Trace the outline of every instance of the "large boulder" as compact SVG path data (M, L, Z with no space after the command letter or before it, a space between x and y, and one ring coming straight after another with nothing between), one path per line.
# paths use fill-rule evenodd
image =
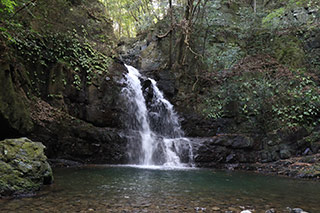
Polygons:
M33 142L27 138L21 138L17 139L7 139L0 142L0 197L7 196L15 196L23 194L27 194L31 193L40 189L43 184L51 184L53 180L53 177L51 168L44 153L45 146L39 142Z

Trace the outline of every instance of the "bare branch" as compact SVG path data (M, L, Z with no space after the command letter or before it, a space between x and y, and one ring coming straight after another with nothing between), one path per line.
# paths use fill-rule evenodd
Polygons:
M168 36L171 31L172 33L173 28L170 28L172 29L168 29L170 30L165 33L166 34L160 35L156 35L157 38L160 39L164 38Z

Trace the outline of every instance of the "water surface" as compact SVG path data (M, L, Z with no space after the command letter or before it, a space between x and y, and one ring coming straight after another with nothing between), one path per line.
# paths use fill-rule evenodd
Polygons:
M204 211L211 212L216 209L223 211L230 210L239 212L243 209L254 209L258 212L263 212L268 209L273 208L283 213L287 207L298 207L310 212L320 212L320 183L316 182L269 176L264 176L256 174L243 172L232 172L198 169L176 169L142 168L114 166L90 166L81 168L62 168L54 170L55 181L53 185L44 187L36 196L9 200L0 200L0 212L87 212L91 211L106 212L187 212Z

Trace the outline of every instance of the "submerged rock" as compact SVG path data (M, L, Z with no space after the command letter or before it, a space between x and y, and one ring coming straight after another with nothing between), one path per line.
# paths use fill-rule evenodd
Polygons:
M23 194L28 194L40 189L43 184L51 184L53 180L53 177L51 168L44 153L45 146L39 142L33 142L27 138L20 138L18 139L7 139L0 142L0 197L5 196L15 196Z

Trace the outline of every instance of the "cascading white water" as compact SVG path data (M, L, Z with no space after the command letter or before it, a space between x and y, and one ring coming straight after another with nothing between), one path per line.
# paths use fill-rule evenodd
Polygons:
M157 106L164 106L165 112L166 110L165 118L162 118L163 123L160 123L159 127L162 129L161 133L165 136L170 137L179 138L183 137L184 133L181 129L178 119L178 117L173 108L173 106L169 101L165 99L162 93L159 89L156 84L156 81L150 78L149 79L152 84L153 91L154 97L152 102L152 107ZM161 110L158 109L158 111L153 113L157 118L161 118Z
M156 81L150 78L146 79L146 80L151 82L151 85L144 90L150 95L148 102L146 101L140 79L142 77L138 70L131 66L126 65L128 72L126 76L126 87L121 91L127 102L128 112L128 117L126 121L128 129L139 134L140 141L137 141L136 137L133 138L129 147L129 154L130 158L135 159L135 163L142 165L162 165L171 167L184 165L180 157L185 156L184 164L185 162L191 163L192 159L192 152L190 142L188 139L183 137L184 133L181 129L179 122L178 117L173 108L173 106L169 101L165 99L162 93L157 86Z
M128 100L130 100L129 104L133 104L135 108L134 116L137 122L135 124L134 129L138 130L141 137L142 153L144 153L144 156L139 156L140 162L144 165L153 165L152 156L154 144L154 134L151 130L148 120L148 113L147 108L145 103L145 99L142 92L142 87L139 78L141 76L138 70L133 67L125 65L128 69L127 80L127 87L123 91L127 96Z

